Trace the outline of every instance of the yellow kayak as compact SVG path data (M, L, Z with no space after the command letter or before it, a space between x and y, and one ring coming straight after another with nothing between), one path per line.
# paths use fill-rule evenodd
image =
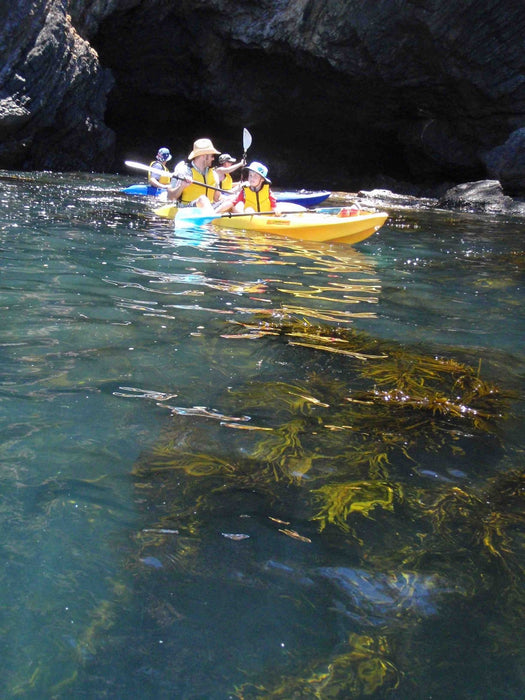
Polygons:
M323 242L357 243L366 239L378 230L388 218L388 214L384 212L376 212L358 211L357 213L347 216L334 215L316 212L295 212L287 214L223 215L219 218L213 219L212 223L218 226L237 229L250 230L308 241Z

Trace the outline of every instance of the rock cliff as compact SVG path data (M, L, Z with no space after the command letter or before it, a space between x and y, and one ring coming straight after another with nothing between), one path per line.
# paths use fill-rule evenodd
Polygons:
M388 184L390 179L425 184L492 178L500 180L507 194L525 194L525 78L523 71L525 16L521 0L457 0L447 3L434 0L257 0L41 0L21 0L0 11L0 66L0 167L14 169L121 170L124 158L151 159L159 145L168 145L177 156L186 156L195 137L212 136L220 149L240 154L242 127L248 127L255 138L250 155L269 162L273 179L288 186L322 186L347 189Z

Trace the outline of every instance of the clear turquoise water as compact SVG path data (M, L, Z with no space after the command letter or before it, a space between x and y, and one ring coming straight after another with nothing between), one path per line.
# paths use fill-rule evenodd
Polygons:
M172 222L155 219L142 199L120 195L118 188L132 183L126 178L38 173L0 179L0 419L1 547L0 628L2 635L0 690L1 697L221 698L292 697L276 689L293 677L312 679L294 697L328 697L320 679L337 657L350 651L354 688L329 697L464 698L523 698L523 583L523 519L505 523L487 495L491 478L523 471L524 265L523 221L442 212L394 213L381 232L355 247L300 243L214 229L175 231ZM276 336L241 338L242 325L289 318L357 330L406 350L449 357L481 368L483 379L515 392L508 419L497 424L498 441L478 435L461 435L462 456L421 450L415 462L398 456L391 465L392 482L431 493L475 493L489 504L470 541L452 515L445 532L431 532L407 507L351 517L353 533L330 525L321 532L309 497L321 483L306 473L294 483L262 484L252 475L235 481L207 474L196 478L174 468L155 474L155 450L169 443L173 455L196 455L202 465L218 457L237 465L253 459L263 432L234 427L278 428L281 419L272 394L240 406L231 397L263 384L300 385L307 395L320 396L314 377L353 383L355 360L298 346ZM401 554L427 538L434 545L410 571L410 594L399 603L392 576L404 570ZM495 552L482 541L490 525L501 529ZM313 453L328 443L313 430L307 438Z

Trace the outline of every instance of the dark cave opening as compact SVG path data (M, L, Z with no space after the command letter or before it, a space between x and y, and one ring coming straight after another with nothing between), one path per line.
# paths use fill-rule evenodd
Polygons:
M253 144L247 159L264 161L281 187L355 189L363 179L372 179L380 172L397 179L408 178L402 151L393 134L376 127L368 117L369 112L380 108L373 86L364 81L351 81L312 57L231 44L227 36L218 36L211 16L203 17L199 28L214 52L204 61L195 40L195 17L177 14L177 10L164 8L162 20L170 42L158 41L158 22L136 8L107 17L92 40L103 65L112 71L116 83L108 98L105 122L116 134L114 170L126 173L125 159L150 162L161 145L170 148L175 162L187 156L195 139L209 136L219 150L231 152L236 158L242 156L242 129L247 127L253 135Z
M254 137L248 160L260 160L268 165L274 181L280 187L322 188L351 191L403 181L410 190L410 183L426 180L431 185L447 178L439 169L417 172L426 159L412 148L410 154L397 137L397 124L402 117L402 101L386 86L363 77L350 79L319 60L310 57L230 45L228 37L215 35L212 18L202 28L217 44L208 66L202 59L187 17L167 14L163 20L171 30L169 48L157 39L157 23L133 10L107 18L92 42L99 53L102 64L113 72L115 85L108 98L105 122L116 134L114 170L126 173L125 159L151 162L160 146L167 146L173 154L173 163L187 156L195 139L209 136L219 150L231 153L237 158L242 155L242 129L247 127ZM139 46L140 51L130 49Z

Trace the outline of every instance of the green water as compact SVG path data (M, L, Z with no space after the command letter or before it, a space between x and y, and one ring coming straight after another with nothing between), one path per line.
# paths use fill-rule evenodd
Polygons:
M443 212L394 212L379 233L355 247L308 244L213 228L175 231L171 222L154 218L143 199L118 193L131 178L38 173L0 179L0 477L1 489L0 696L7 698L382 698L522 698L524 693L523 504L524 266L523 221ZM409 370L436 357L460 363L503 395L502 412L480 427L466 408L464 419L427 411L423 422L402 423L410 410L371 407L383 385L366 373L395 355ZM343 521L322 521L319 489L332 484L353 484L353 507ZM359 332L350 353L341 352L340 331ZM312 326L333 339L319 348ZM452 403L463 387L447 385ZM416 373L421 390L433 381Z

